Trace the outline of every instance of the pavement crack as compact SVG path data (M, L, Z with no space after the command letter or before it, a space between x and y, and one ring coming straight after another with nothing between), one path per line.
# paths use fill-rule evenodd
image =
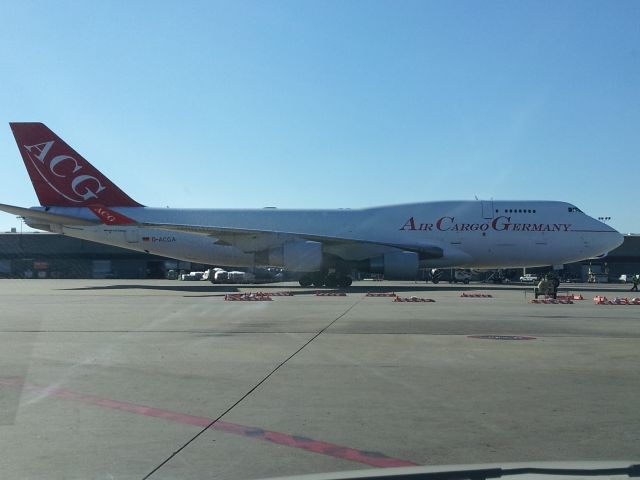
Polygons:
M314 335L300 347L280 363L228 408L222 413L203 428L152 470L148 474L144 476L142 480L146 480L170 461L204 433L208 430L241 403L255 391L280 369L301 352L315 340L324 333L339 320L347 314L357 305L363 300L360 298L343 312L331 321Z

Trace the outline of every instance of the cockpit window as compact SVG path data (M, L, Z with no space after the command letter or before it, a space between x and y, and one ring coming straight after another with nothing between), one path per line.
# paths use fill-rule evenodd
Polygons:
M568 210L571 213L582 213L582 211L576 207L569 207Z

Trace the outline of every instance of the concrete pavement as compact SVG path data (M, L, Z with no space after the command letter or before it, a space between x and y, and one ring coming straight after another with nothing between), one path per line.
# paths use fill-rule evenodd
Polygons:
M234 479L411 464L443 464L557 460L612 460L638 457L640 418L637 407L640 390L640 306L596 306L591 299L596 294L632 296L614 286L571 285L588 299L571 305L530 305L525 287L427 285L410 282L357 282L346 297L315 297L313 290L284 285L260 286L259 291L291 289L296 295L267 302L224 302L225 291L252 290L241 287L216 287L204 282L89 280L1 280L0 285L0 442L3 478L225 478ZM401 295L434 298L436 303L394 303L388 298L365 298L365 291L394 290ZM469 335L532 335L532 341L469 339ZM494 298L460 298L461 291L488 291Z

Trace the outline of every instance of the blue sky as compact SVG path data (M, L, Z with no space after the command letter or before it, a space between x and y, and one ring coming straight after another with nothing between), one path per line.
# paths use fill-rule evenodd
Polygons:
M193 207L227 207L338 208L450 199L557 199L573 202L591 216L612 216L611 224L623 232L640 232L640 1L538 1L297 1L0 2L0 138L1 186L0 203L29 206L38 204L7 123L11 121L43 121L136 200L150 206ZM0 232L21 225L12 215L0 214Z

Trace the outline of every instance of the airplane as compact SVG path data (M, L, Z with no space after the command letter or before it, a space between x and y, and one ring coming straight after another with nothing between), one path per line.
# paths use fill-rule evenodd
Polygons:
M274 266L300 273L301 286L348 287L355 271L383 274L387 278L416 278L419 270L449 267L483 269L559 265L604 255L622 243L624 237L613 228L585 214L573 204L557 201L437 201L358 209L178 209L146 207L132 199L45 125L41 123L9 123L40 203L39 207L24 208L0 203L0 210L20 216L33 228L166 257L208 265L245 267Z

